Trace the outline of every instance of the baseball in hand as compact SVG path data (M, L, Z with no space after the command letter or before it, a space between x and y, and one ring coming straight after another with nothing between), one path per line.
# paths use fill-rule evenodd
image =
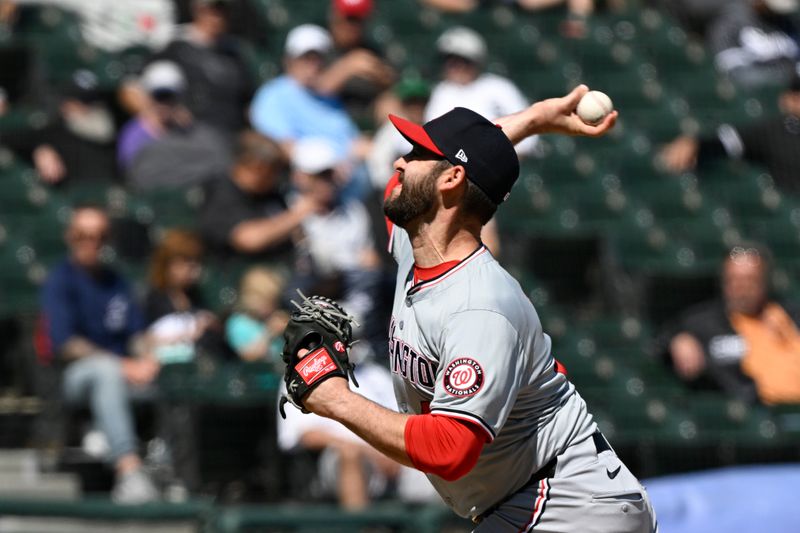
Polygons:
M602 122L605 117L614 110L612 100L604 93L599 91L588 91L581 99L577 107L577 113L583 122L590 125L596 125Z

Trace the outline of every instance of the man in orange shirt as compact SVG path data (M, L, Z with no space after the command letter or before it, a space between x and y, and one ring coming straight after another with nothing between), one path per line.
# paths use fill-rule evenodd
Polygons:
M770 270L770 254L760 246L736 246L728 254L722 267L722 300L705 303L689 311L683 318L678 332L669 342L669 351L676 373L686 381L694 381L705 375L712 378L720 387L748 400L754 387L759 400L767 404L800 403L800 332L793 317L779 304L769 298L768 285Z

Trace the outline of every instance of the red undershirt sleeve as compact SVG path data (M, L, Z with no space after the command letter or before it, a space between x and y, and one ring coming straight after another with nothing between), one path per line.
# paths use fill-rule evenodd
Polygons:
M413 465L420 471L438 476L448 481L455 481L470 472L477 462L486 440L485 431L476 424L440 415L425 414L410 416L405 426L404 437L407 453Z

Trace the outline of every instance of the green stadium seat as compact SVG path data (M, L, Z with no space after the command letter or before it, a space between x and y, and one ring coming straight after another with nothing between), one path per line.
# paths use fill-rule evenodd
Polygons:
M230 309L236 300L238 293L238 283L230 279L216 268L205 268L200 284L200 290L206 305L213 311L221 312Z
M733 163L722 163L698 169L700 187L705 196L723 205L727 206L731 213L735 214L736 219L744 223L747 219L756 218L769 218L777 214L785 205L787 200L781 192L775 187L771 177L760 169Z
M98 520L105 524L116 523L130 524L133 529L148 527L135 525L138 520L144 523L173 522L173 527L180 530L190 530L196 527L201 529L203 524L211 521L213 510L211 502L200 499L183 502L161 502L138 505L120 505L107 498L88 496L76 501L70 500L16 500L12 498L4 498L0 503L0 513L6 516L58 517L71 519ZM158 524L158 529L171 527ZM94 525L89 528L103 527Z
M707 213L710 206L697 185L697 180L692 176L683 176L679 178L664 177L653 179L626 180L625 191L650 208L659 220L682 218L695 218Z
M762 243L769 247L777 264L793 271L800 269L800 209L796 208L789 210L781 210L770 217L752 218L745 221L742 226L743 231L748 240Z
M57 83L61 83L69 79L73 72L84 65L84 60L81 55L86 53L89 48L84 44L81 36L80 21L77 15L69 11L52 6L24 6L21 10L17 27L18 35L32 46L36 52L42 64L46 66L44 73L48 80Z
M698 257L692 247L673 238L656 219L649 207L634 204L615 225L608 238L613 258L620 267L636 273L648 275L662 274L689 275L695 274L697 269L705 265L698 264Z
M47 271L37 263L36 253L32 247L12 238L7 238L0 247L0 316L22 315L35 312L38 305L38 288Z
M40 109L23 104L10 108L0 119L0 133L11 134L24 131L35 131L41 129L48 123L49 119L46 113Z
M592 319L581 323L581 326L587 330L595 340L598 346L608 350L614 354L616 348L630 348L641 347L648 342L652 333L648 324L634 316L605 316Z
M15 236L33 249L38 260L48 266L61 258L65 252L64 235L69 209L52 206L53 207L34 216L26 215L12 217L0 215L0 221L6 228L11 228Z
M569 61L554 60L552 64L547 64L540 58L538 63L520 65L515 61L509 63L509 69L513 74L513 78L525 95L532 100L538 100L562 96L580 83L580 68L576 63ZM542 44L537 49L537 54L541 50L549 50L549 44Z
M375 503L365 510L356 513L343 511L337 508L326 505L303 505L241 506L225 509L218 518L213 529L222 533L233 533L245 531L310 531L333 532L362 531L388 528L394 531L424 533L432 533L449 529L445 524L454 520L452 512L442 505L430 505L411 509L404 505L391 502Z
M15 159L9 153L4 153L0 159L0 191L0 213L7 215L32 215L38 213L47 208L47 204L51 199L51 192L41 184L35 170Z
M586 400L590 412L596 409L608 414L612 419L620 441L641 439L647 436L658 438L680 439L680 424L689 418L681 410L675 409L661 398L645 394L638 378L632 374L619 383L623 387L585 387L580 389L580 393Z
M198 211L204 199L202 187L193 187L186 189L161 189L139 193L134 197L152 210L152 223L159 228L182 227L190 229L196 227Z
M505 203L502 210L498 210L497 220L502 230L525 235L548 236L577 236L584 235L587 230L575 205L549 191L539 176L532 174L521 177L512 194Z
M86 204L98 205L104 207L108 207L109 195L109 191L114 187L111 183L105 182L95 182L83 182L67 183L54 192L62 201L71 205Z
M166 397L173 401L189 403L202 403L220 405L250 406L254 405L275 406L280 377L271 363L262 362L253 363L223 362L208 359L203 359L193 362L164 365L159 376L159 386Z

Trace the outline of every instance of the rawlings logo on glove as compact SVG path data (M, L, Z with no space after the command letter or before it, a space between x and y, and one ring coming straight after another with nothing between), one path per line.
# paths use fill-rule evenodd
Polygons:
M295 367L295 369L306 384L311 385L320 378L331 372L336 370L338 367L332 360L326 349L323 347L305 356Z
M288 401L304 413L308 413L303 404L303 398L324 380L333 377L351 378L356 386L359 386L353 374L354 365L348 360L349 349L352 344L352 324L359 325L337 303L330 299L318 296L306 297L298 291L302 299L302 304L291 302L298 309L292 313L284 334L285 344L282 357L287 366L284 378L287 394L281 397L279 407L281 415L285 418L284 406Z

